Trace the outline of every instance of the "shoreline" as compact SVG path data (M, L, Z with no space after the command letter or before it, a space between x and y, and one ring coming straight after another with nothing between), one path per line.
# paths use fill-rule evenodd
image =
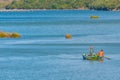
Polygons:
M0 12L15 12L28 11L39 11L52 10L86 10L99 11L108 11L119 12L120 10L113 10L115 9L111 10L98 10L90 9L86 9L80 8L82 9L0 9Z

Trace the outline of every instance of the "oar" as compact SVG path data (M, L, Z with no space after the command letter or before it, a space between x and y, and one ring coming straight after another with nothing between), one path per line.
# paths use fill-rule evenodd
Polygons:
M103 57L109 60L112 58L107 57Z

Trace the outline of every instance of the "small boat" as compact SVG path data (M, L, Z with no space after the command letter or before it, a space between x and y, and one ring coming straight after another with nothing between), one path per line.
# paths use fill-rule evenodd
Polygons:
M97 54L91 55L83 54L82 57L83 55L83 60L99 60L104 59L99 57L98 58Z
M103 61L103 58L105 57L99 57L98 54L95 53L93 48L94 47L90 46L90 52L87 54L84 53L82 56L83 56L83 60L92 60Z

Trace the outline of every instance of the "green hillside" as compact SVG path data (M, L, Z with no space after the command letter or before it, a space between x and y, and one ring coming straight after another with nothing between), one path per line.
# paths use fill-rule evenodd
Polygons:
M4 7L12 2L13 1L5 0L0 0L0 8L6 8Z
M119 10L120 8L120 0L16 0L18 1L14 0L12 2L12 3L5 5L5 8L8 9L88 9L103 10Z

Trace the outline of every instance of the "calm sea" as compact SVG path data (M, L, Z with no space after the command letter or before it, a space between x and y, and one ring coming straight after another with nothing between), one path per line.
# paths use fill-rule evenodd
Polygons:
M32 11L10 12L0 12L0 31L11 32L16 32L20 33L23 37L16 39L0 39L0 79L3 80L116 80L120 79L120 44L120 12L105 11L75 10L46 10L44 11ZM82 54L84 53L88 53L89 51L89 46L93 45L94 49L96 53L101 49L105 50L104 51L106 56L111 58L111 60L104 59L104 61L103 62L82 60ZM95 15L101 17L98 19L90 19L91 15ZM65 34L70 34L72 35L72 39L67 39L65 38Z

